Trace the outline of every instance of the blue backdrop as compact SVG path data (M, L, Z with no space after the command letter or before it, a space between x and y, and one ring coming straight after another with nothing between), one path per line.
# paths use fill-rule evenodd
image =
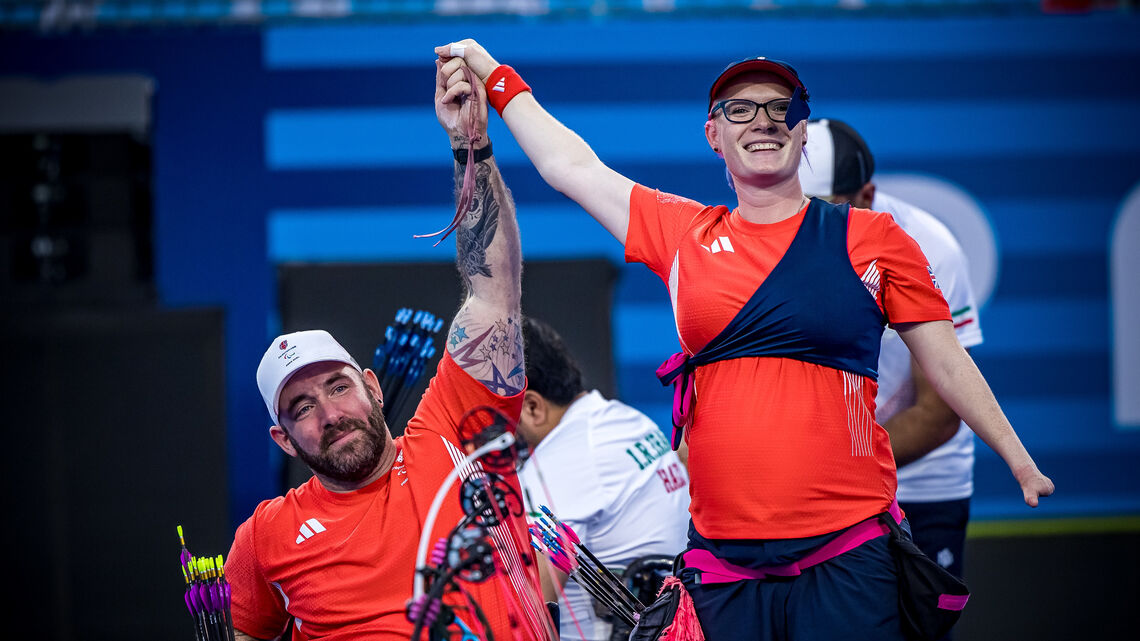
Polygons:
M707 85L730 60L763 54L793 62L812 91L815 114L845 119L861 130L876 152L879 173L908 172L936 178L973 198L992 234L997 253L996 286L982 312L986 342L973 353L1023 439L1060 491L1035 513L1025 509L1004 465L983 446L979 448L975 515L983 519L1140 513L1140 426L1118 425L1113 416L1108 247L1119 210L1140 179L1140 80L1140 20L1133 15L984 18L736 18L729 20L561 21L512 20L380 25L345 24L226 30L174 28L62 36L4 35L0 40L0 73L52 78L71 74L136 72L156 78L154 148L156 278L162 303L170 307L214 305L225 307L231 520L236 524L276 491L275 448L266 437L267 418L254 384L255 363L276 331L274 263L293 260L450 260L454 249L410 238L443 227L453 210L448 145L432 114L433 46L471 36L522 73L546 107L590 142L605 162L640 182L710 203L731 201L719 161L708 151L702 132ZM624 266L615 301L614 332L620 396L668 425L667 392L656 383L651 370L677 346L665 289L647 270ZM621 262L620 246L569 201L544 185L496 118L490 130L499 163L518 204L525 254L531 258L603 256Z

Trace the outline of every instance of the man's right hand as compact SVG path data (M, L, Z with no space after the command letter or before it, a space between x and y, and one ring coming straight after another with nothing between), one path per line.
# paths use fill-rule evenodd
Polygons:
M485 82L489 76L499 65L481 45L474 40L470 38L436 47L434 51L444 63L453 58L452 51L453 45L463 46L463 58L468 67L479 77L480 81Z
M437 118L451 138L453 148L457 149L468 143L470 137L475 136L479 141L479 149L487 145L487 104L486 93L481 80L473 78L474 87L469 84L463 69L466 65L463 60L453 58L449 61L437 60L437 85L435 95L435 109Z

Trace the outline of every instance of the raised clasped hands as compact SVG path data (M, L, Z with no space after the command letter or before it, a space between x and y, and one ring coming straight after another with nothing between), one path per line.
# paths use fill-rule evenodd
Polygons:
M451 55L454 45L445 45L434 49L439 57L436 61L437 77L435 96L435 109L437 118L452 139L455 149L464 145L473 137L480 141L486 139L487 117L487 102L486 91L478 74L462 57ZM483 57L489 59L480 47ZM472 44L478 47L473 41L467 40ZM468 48L467 53L474 52Z
M479 43L470 38L436 47L434 51L442 62L452 61L458 57L463 59L465 64L477 75L480 81L485 82L489 76L499 65Z

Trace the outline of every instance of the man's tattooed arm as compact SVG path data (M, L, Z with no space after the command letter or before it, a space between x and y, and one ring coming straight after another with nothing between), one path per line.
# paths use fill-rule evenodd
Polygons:
M456 231L457 265L465 290L465 299L454 319L447 338L447 349L456 363L493 392L502 395L514 395L521 391L525 382L522 335L520 324L521 273L522 268L520 242L513 200L492 157L477 163L473 198L466 214ZM463 184L465 165L456 164L456 193L457 201Z

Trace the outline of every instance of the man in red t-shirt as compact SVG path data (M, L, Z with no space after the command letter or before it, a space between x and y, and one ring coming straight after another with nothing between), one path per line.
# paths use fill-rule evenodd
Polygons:
M403 437L393 439L383 419L383 392L373 371L364 369L326 331L310 330L278 336L269 346L257 371L257 383L273 422L269 435L286 453L307 463L314 478L282 497L263 502L237 531L226 569L232 587L233 619L238 639L273 639L281 635L292 617L294 638L407 640L415 630L405 610L413 592L419 543L440 487L466 454L460 441L460 424L471 409L489 407L516 421L519 416L525 382L520 322L521 256L513 203L498 171L486 133L485 100L463 100L482 85L470 86L462 76L438 73L435 110L456 150L456 177L462 182L466 163L475 163L474 196L457 228L458 263L467 294L450 327L446 353ZM484 531L494 551L493 573L484 581L465 573L443 600L456 617L446 633L456 640L467 630L501 639L551 639L554 633L539 592L523 520L509 516ZM434 543L451 532L464 516L454 487L445 493L428 540ZM511 472L503 480L518 495L518 481ZM460 479L472 475L478 464L460 469ZM475 136L464 126L473 120Z

